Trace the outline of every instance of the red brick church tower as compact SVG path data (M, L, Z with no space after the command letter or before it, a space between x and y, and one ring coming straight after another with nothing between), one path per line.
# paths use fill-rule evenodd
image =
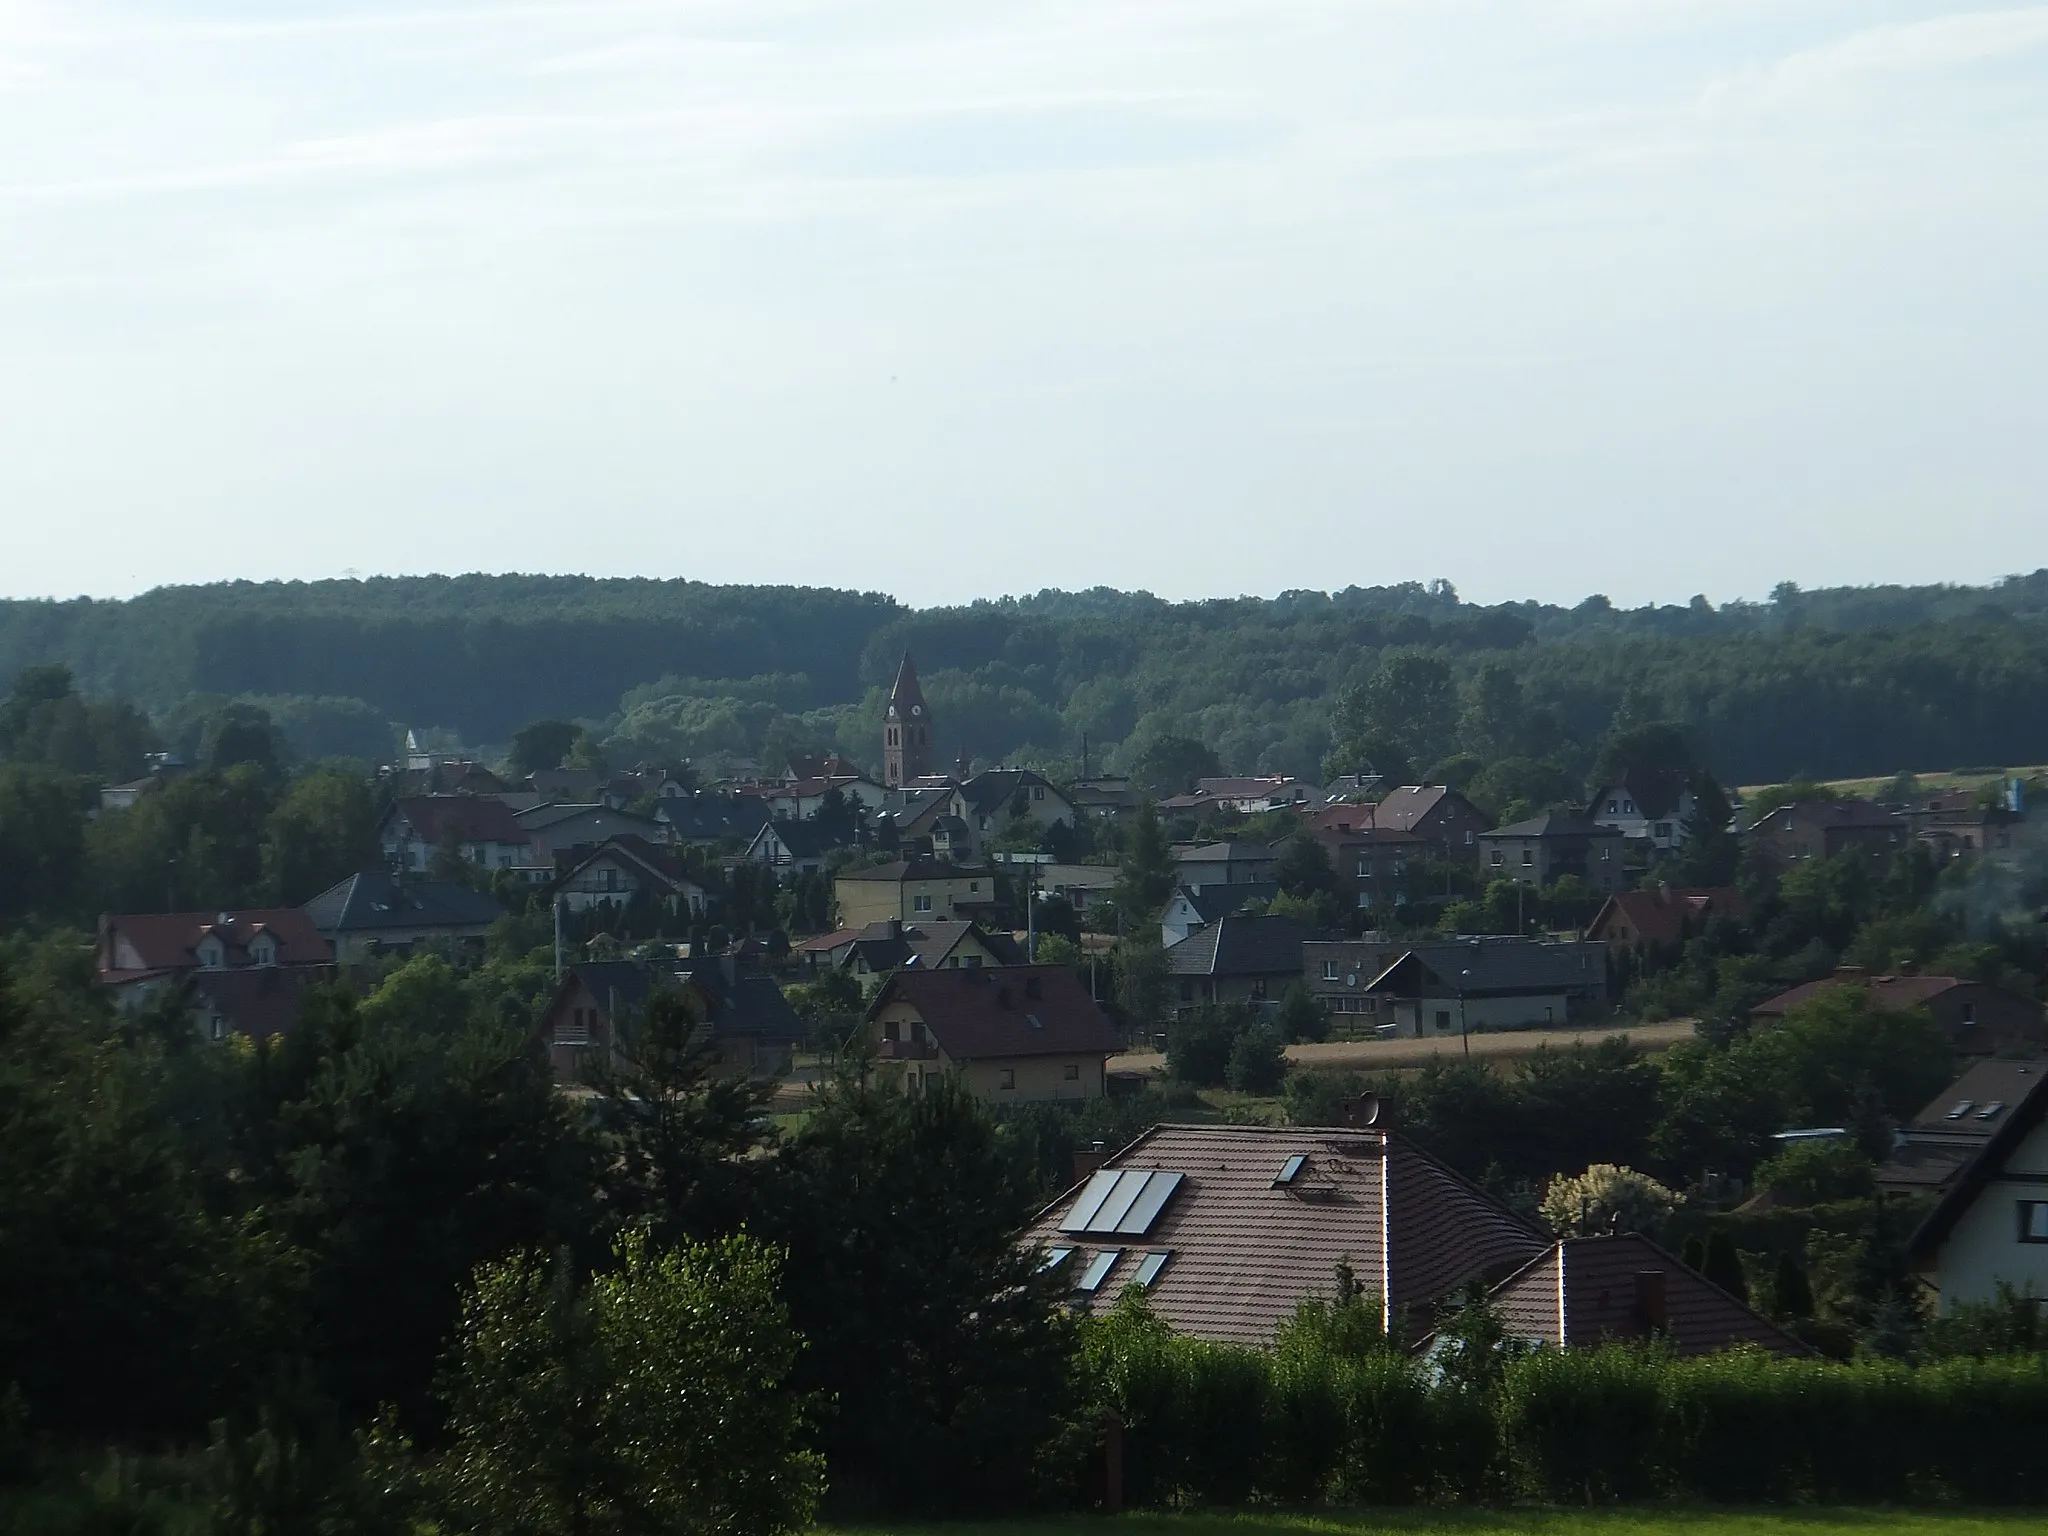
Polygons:
M903 657L885 713L884 740L884 776L887 787L898 787L931 773L932 723L909 652Z

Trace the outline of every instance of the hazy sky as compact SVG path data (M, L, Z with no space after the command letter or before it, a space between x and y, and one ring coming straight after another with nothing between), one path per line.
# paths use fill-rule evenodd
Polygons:
M0 594L127 594L167 581L469 570L581 571L884 588L919 603L1101 582L1182 597L1448 577L1471 599L1762 595L1773 584L1983 578L2048 562L2048 10L1802 0L1008 0L342 3L338 0L0 1Z

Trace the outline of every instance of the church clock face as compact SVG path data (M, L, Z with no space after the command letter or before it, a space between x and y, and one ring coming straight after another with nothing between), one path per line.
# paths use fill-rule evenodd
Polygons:
M921 716L922 712L922 705L911 705L911 712L914 717Z

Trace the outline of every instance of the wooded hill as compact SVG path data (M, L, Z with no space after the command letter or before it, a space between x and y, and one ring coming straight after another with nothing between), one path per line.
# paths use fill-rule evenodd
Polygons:
M880 693L905 648L917 654L944 754L1071 764L1088 736L1097 767L1130 760L1143 744L1170 735L1198 738L1229 771L1320 772L1340 695L1383 675L1392 656L1440 661L1452 692L1415 706L1434 720L1403 743L1421 772L1441 753L1565 761L1623 720L1666 719L1685 727L1710 765L1729 783L2048 760L2048 569L1983 587L1779 588L1768 602L1617 609L1597 595L1575 606L1465 604L1446 582L1181 603L1100 588L914 611L882 593L584 577L464 576L162 588L129 601L0 602L0 687L32 663L66 663L85 694L130 697L162 721L193 709L195 696L263 700L306 754L383 752L394 726L443 727L473 744L503 743L524 722L555 715L589 721L621 757L754 755L810 744L875 757Z

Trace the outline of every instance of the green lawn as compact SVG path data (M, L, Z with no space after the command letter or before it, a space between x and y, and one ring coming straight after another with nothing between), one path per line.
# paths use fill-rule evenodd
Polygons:
M2042 1530L2048 1519L2042 1511L1983 1510L1943 1512L1837 1509L1765 1511L1665 1510L1562 1511L1532 1510L1402 1511L1308 1514L1131 1514L1118 1517L1072 1517L1033 1521L881 1524L831 1529L820 1536L1383 1536L1637 1536L1894 1536L2010 1536L2024 1530Z

